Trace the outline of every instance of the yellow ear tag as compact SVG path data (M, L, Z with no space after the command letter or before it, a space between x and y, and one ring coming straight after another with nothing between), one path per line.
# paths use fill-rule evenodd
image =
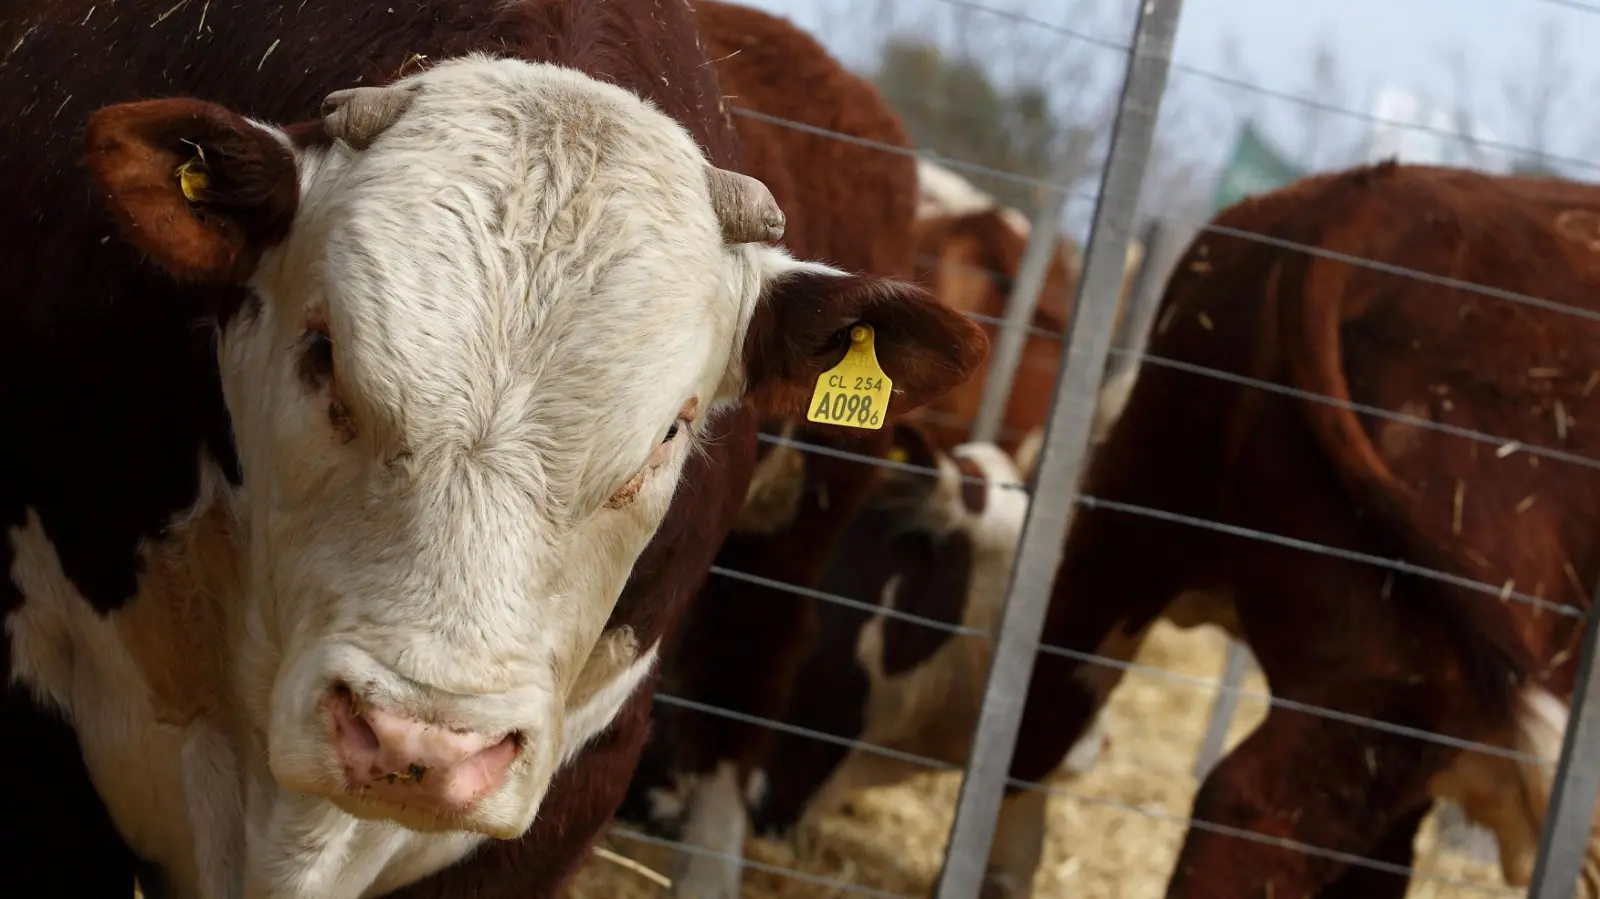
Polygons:
M896 446L891 448L887 455L887 459L892 462L899 463L906 463L909 458L909 453L902 447Z
M875 430L883 427L893 383L880 366L875 354L874 329L866 325L855 325L850 332L851 346L841 361L818 377L807 417L812 422Z
M191 160L179 166L177 173L181 190L186 199L193 203L199 199L199 191L204 190L208 184L208 176L203 172L195 171L192 167L196 160ZM197 161L203 161L203 157Z

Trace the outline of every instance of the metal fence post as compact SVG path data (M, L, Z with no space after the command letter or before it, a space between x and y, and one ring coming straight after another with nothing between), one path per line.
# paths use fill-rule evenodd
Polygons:
M1165 276L1171 265L1175 228L1158 218L1151 218L1141 237L1143 248L1142 256L1128 292L1128 305L1122 312L1113 345L1125 352L1113 354L1107 364L1106 376L1107 381L1136 366L1139 360L1136 354L1144 349L1167 282Z
M1053 187L1044 192L1037 215L1031 224L1029 238L1007 301L999 333L991 351L982 397L968 438L974 441L994 441L999 434L1015 374L1019 364L1031 321L1056 251L1056 243L1066 202L1065 188ZM1057 175L1062 183L1076 172L1080 162L1069 155L1065 158Z
M1213 700L1207 731L1196 756L1194 771L1194 776L1197 781L1203 780L1220 758L1225 744L1228 730L1236 715L1240 697L1240 689L1249 659L1248 649L1242 642L1229 638L1225 665L1218 691Z
M1582 641L1580 665L1574 691L1560 761L1555 774L1550 804L1544 818L1537 860L1528 892L1529 899L1571 899L1584 870L1593 821L1600 796L1600 683L1600 669L1595 660L1600 629L1596 629L1593 609L1600 606L1600 585L1597 585Z
M1010 591L993 644L992 661L936 895L937 899L976 899L981 889L1054 578L1073 511L1078 479L1088 453L1095 402L1122 293L1127 247L1168 75L1182 0L1142 0L1076 300L1069 342L1056 387L1037 469L1036 486L1013 570Z

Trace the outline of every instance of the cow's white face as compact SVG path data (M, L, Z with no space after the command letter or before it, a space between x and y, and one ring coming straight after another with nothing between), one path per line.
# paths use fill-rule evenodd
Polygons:
M194 100L112 106L90 124L91 167L130 239L177 276L245 285L257 298L224 324L218 356L243 474L238 516L248 531L243 638L235 688L279 786L331 800L356 816L391 818L417 830L462 829L512 838L528 827L558 766L604 725L651 661L651 650L602 631L634 563L665 517L685 460L711 416L742 400L791 415L821 371L838 359L852 322L876 323L880 358L911 406L962 378L978 360L976 330L921 291L803 263L753 241L781 229L781 214L758 183L711 169L685 128L630 92L555 66L469 56L339 105L326 118L333 145L297 145L283 133ZM181 193L181 162L207 174L207 184Z
M300 206L288 240L265 254L251 283L262 300L260 315L238 317L220 343L225 386L249 493L251 600L261 621L245 682L258 689L272 772L287 788L332 796L356 813L398 814L400 804L422 806L401 819L414 826L458 824L508 837L526 828L563 752L570 695L635 561L665 516L684 460L708 417L740 387L729 373L760 287L760 251L724 245L708 196L705 160L681 127L634 96L563 69L508 61L445 64L404 84L418 89L402 115L364 152L340 145L302 155ZM389 713L458 732L455 747L419 748L431 735L397 722L397 740L418 742L367 771L328 734L360 723ZM381 778L356 799L344 787L370 775Z

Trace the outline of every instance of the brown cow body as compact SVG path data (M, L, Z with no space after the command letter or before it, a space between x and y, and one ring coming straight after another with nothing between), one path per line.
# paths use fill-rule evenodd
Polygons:
M1172 617L1217 621L1250 643L1277 697L1553 760L1559 749L1574 672L1578 619L1515 600L1526 595L1585 609L1600 566L1600 479L1593 469L1530 448L1596 457L1600 347L1588 317L1600 309L1594 238L1600 190L1586 186L1388 164L1312 178L1224 211L1216 225L1578 307L1577 316L1231 236L1204 233L1190 247L1167 288L1150 355L1406 416L1382 417L1149 362L1082 485L1087 498L1067 541L1043 642L1127 661L1153 621L1181 597ZM1553 768L1279 707L1205 779L1193 809L1196 819L1261 835L1266 843L1208 829L1190 830L1167 895L1191 899L1251 896L1400 897L1405 879L1316 853L1316 849L1409 866L1415 829L1436 797L1449 797L1498 833L1507 880L1527 881ZM1012 776L1036 781L1052 769L1121 678L1121 670L1039 655ZM1206 520L1383 559L1399 559L1489 587L1473 590L1363 562L1095 505L1096 499ZM1442 432L1428 423L1495 435L1488 443Z
M925 470L888 472L843 536L821 589L878 611L829 602L821 607L819 633L799 677L802 685L783 720L786 724L866 744L856 749L793 732L782 733L763 762L767 789L752 812L757 828L774 837L839 809L860 789L896 785L929 770L928 766L890 753L901 753L952 767L964 766L979 715L992 645L1028 508L1023 473L996 444L968 443L947 452L936 448L918 425L897 424L897 460ZM1026 897L1035 875L1046 829L1044 794L1033 791L1005 803L986 878L985 897ZM1072 749L1058 773L1065 777L1081 776L1095 766L1106 740L1102 729L1094 728Z
M428 63L481 51L558 64L643 95L685 128L714 165L760 175L795 219L828 220L791 186L812 183L810 172L789 172L781 154L761 150L759 133L735 134L719 103L724 91L701 43L688 4L670 0L406 4L215 0L202 4L135 2L100 8L87 0L22 3L1 22L0 95L5 106L0 144L8 239L0 244L0 267L11 275L0 291L0 412L32 429L0 450L0 516L13 528L37 510L69 577L95 614L107 616L140 595L143 549L167 536L173 516L191 507L198 492L195 458L214 459L236 489L241 481L210 334L248 305L248 290L175 284L116 239L90 202L80 167L82 123L98 106L150 97L192 95L265 122L307 122L334 88L387 83ZM163 875L137 858L88 778L77 736L21 684L9 682L0 710L7 736L0 763L16 776L14 800L30 810L0 825L0 852L10 886L30 895L126 899L138 870L152 897L164 894ZM553 781L532 827L516 839L490 841L467 859L392 893L407 896L554 896L619 803L646 733L653 684L647 680ZM739 410L709 424L704 450L687 461L669 513L638 561L604 628L641 651L666 639L736 517L756 458L755 411ZM981 354L982 335L952 314L908 311L890 302L815 324L823 339L864 316L879 317L880 353L911 405L959 380ZM755 388L805 376L799 333L779 327L766 306L758 308L744 352ZM765 414L794 414L807 395L760 394ZM328 146L318 127L288 128L298 150ZM9 615L32 598L6 581L0 611ZM8 642L0 642L0 670L11 672L16 659ZM906 355L894 344L897 323L909 323ZM146 231L144 247L163 239Z

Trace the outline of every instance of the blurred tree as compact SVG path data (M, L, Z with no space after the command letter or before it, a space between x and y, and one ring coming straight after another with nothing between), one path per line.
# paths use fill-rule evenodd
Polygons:
M1096 128L1064 124L1052 109L1048 90L1042 84L1025 82L1013 87L998 86L985 69L971 58L946 54L935 44L915 37L895 36L884 41L873 78L888 102L902 118L915 144L948 157L1036 179L1051 180L1061 168L1063 158L1086 157L1096 138ZM962 170L962 175L1006 204L1030 211L1037 206L1038 198L1030 185L1007 179Z

